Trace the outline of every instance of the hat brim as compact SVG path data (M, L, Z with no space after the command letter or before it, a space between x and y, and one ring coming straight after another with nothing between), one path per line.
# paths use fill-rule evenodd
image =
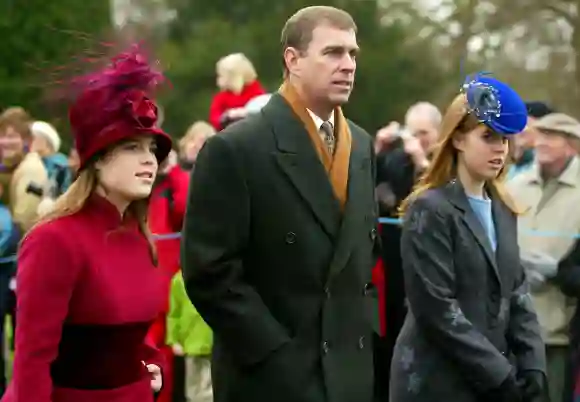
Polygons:
M170 136L161 129L157 127L146 128L122 123L118 123L107 128L97 135L94 140L90 142L90 146L86 149L77 149L80 159L80 168L86 166L90 160L100 153L123 141L140 136L146 135L150 135L154 137L156 142L156 148L155 155L159 165L165 160L171 151L172 147L172 140ZM77 140L76 145L80 144Z
M152 135L155 139L157 148L155 154L159 164L161 164L168 156L172 149L173 143L171 137L165 132L161 129L157 128L148 129L138 128L134 136L145 135Z

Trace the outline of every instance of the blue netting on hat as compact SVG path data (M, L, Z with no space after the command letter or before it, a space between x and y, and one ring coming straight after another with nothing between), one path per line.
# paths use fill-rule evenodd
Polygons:
M526 105L515 90L514 90L506 84L490 76L489 73L479 73L467 77L462 86L461 91L466 95L467 101L467 112L475 117L482 123L486 125L494 131L503 135L511 135L519 133L526 127L528 115Z

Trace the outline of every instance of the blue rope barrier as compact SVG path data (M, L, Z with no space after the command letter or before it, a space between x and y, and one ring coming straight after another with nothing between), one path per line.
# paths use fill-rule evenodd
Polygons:
M530 230L526 230L524 233L531 236L552 238L556 237L561 238L580 239L580 234L576 234L563 232L559 232ZM394 218L379 218L379 223L383 224L396 225L402 225L402 219Z
M533 230L529 230L524 232L528 235L540 237L556 237L576 239L580 239L580 234L575 234L563 232L537 231ZM181 238L181 232L174 232L176 233L160 234L153 234L152 238L157 241L172 240ZM402 225L402 220L398 218L387 218L383 217L378 220L380 224L395 225ZM17 259L15 254L11 256L5 257L0 258L0 264L7 263L15 262Z

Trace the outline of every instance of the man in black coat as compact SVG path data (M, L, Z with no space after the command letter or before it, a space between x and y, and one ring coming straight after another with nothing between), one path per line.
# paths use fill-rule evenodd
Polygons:
M302 9L289 19L282 32L285 82L260 113L233 124L207 142L199 155L192 178L183 234L182 265L188 296L215 333L212 368L215 402L371 402L373 389L372 333L378 329L378 309L375 291L370 284L377 243L377 215L374 194L374 159L372 138L359 127L344 118L340 106L348 100L353 84L357 52L356 27L350 15L333 7L318 6Z

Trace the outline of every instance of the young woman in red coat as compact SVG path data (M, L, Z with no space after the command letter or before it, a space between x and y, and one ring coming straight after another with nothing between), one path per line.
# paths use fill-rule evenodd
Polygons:
M231 123L243 118L247 116L247 111L244 107L251 100L266 93L257 78L257 74L252 64L248 58L241 53L234 53L220 59L216 65L217 81L217 85L220 90L214 97L210 106L210 111L209 120L216 130L221 130Z
M162 362L157 351L144 343L147 330L166 302L166 275L156 267L156 255L146 224L148 201L159 164L171 150L171 139L156 126L157 109L147 94L163 76L151 69L136 47L114 59L106 69L76 81L81 91L68 113L80 161L78 177L67 192L57 200L54 210L24 236L18 257L16 345L13 380L1 402L151 402L162 385Z

